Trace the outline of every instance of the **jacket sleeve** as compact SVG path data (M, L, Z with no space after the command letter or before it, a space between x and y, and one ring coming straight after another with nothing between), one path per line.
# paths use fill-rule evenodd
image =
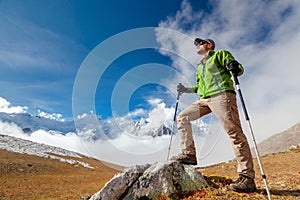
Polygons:
M191 94L192 93L197 93L198 88L197 84L196 86L193 86L188 88Z
M232 60L236 60L235 59L229 51L223 50L218 51L219 53L219 55L217 56L220 63L220 64L228 70L228 68L226 64L230 61ZM244 66L243 68L242 64L239 63L240 73L239 71L238 76L242 75L244 72Z

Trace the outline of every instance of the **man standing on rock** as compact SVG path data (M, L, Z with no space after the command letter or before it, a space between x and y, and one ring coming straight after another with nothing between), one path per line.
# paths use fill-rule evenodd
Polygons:
M186 87L181 84L177 85L177 91L180 93L197 93L200 97L200 99L191 104L178 115L178 129L181 139L182 154L173 157L172 160L176 160L183 164L197 165L196 152L192 132L191 122L211 112L215 114L222 124L231 141L232 145L238 165L237 172L238 170L239 176L236 182L230 185L230 189L239 192L252 192L256 190L256 186L254 181L255 173L253 167L253 162L251 153L247 139L243 132L239 117L235 91L231 77L234 74L239 76L243 74L244 70L241 64L236 61L229 51L223 50L214 51L215 47L215 42L211 39L206 39L196 38L194 44L196 45L197 53L202 56L196 74L196 85L191 87Z

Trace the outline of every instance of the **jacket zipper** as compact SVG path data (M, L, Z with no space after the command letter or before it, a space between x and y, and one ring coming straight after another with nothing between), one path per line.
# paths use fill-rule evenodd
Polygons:
M202 77L204 89L203 90L203 95L205 98L206 94L206 89L205 76L205 64L203 64L202 71Z
M216 76L214 74L213 78L215 82L215 83L220 91L221 88L218 81Z

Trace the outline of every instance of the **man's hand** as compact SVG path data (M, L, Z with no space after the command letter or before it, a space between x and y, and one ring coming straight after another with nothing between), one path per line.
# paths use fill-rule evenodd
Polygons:
M193 91L192 92L190 88L186 88L185 86L180 83L177 85L177 91L180 93L192 93Z
M230 61L226 64L228 68L228 70L232 72L233 75L237 75L241 70L239 67L239 63L235 60L232 60Z

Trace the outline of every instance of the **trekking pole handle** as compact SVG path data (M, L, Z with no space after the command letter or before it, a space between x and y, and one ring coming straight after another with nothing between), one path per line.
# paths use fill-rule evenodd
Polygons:
M180 95L181 95L181 92L178 92L177 96L176 101L175 111L173 121L177 120L176 119L176 115L178 107ZM181 84L181 83L180 82L180 84Z

